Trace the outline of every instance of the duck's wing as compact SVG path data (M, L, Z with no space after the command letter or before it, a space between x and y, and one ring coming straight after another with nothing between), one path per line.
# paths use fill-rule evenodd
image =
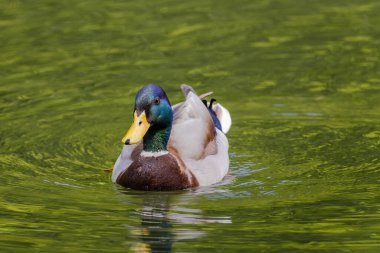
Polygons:
M177 150L177 153L183 158L200 159L208 155L216 153L215 138L216 131L211 117L206 107L190 86L181 85L181 87L187 99L182 103L173 107L174 111L173 122L171 134L169 141L169 145Z
M229 166L228 147L228 142L226 137L222 132L215 128L213 121L207 108L191 87L183 84L181 87L187 99L182 103L173 107L174 111L174 117L172 129L168 147L170 153L174 153L178 158L182 160L186 168L190 170L195 177L197 178L199 185L209 185L218 182L225 176L228 171Z
M138 143L140 144L130 145L124 145L122 151L114 165L112 176L112 181L115 182L120 174L124 172L140 154L142 152L143 146L142 142Z
M216 103L212 104L212 109L215 113L215 114L221 125L221 129L224 134L227 134L232 124L232 122L230 114L228 110L219 103ZM185 97L191 92L191 93L196 94L196 93L192 87L184 84L180 86ZM214 93L211 91L198 96L201 101ZM175 112L180 109L183 104L184 103L178 103L173 106L173 110L175 115L178 114ZM211 103L207 102L207 106L209 107Z
M216 129L215 143L217 151L215 154L211 154L206 156L202 159L183 159L186 168L190 170L198 182L199 186L205 186L210 185L216 183L220 181L225 177L228 172L229 168L229 159L228 150L229 146L228 141L224 133L223 133L218 129Z

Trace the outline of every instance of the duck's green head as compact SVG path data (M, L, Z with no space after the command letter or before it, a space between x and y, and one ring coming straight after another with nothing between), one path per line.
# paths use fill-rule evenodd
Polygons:
M122 140L126 145L139 143L143 139L145 151L158 152L166 149L167 144L170 134L173 118L173 113L171 105L167 96L163 89L159 85L150 84L140 89L136 95L134 113L134 122Z

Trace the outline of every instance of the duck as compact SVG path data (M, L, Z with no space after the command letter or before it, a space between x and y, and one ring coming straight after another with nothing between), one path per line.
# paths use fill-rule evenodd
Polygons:
M112 175L112 181L118 185L137 190L160 191L178 190L211 185L221 181L227 174L229 170L229 143L226 135L230 128L232 123L229 111L214 99L207 101L207 97L212 95L212 91L199 96L191 86L184 84L180 86L186 100L172 106L164 90L159 85L151 84L143 87L136 93L133 114L133 123L122 139L123 147L121 152L114 165Z

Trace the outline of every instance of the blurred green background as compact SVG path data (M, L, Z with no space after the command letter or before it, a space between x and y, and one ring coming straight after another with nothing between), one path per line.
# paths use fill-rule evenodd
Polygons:
M174 1L88 1L30 1L0 0L0 252L380 252L380 25L380 2L376 0L328 0ZM228 135L230 145L231 173L223 182L214 186L169 193L148 193L130 190L114 185L105 169L112 167L122 147L120 140L131 122L135 92L149 82L163 86L173 105L183 99L179 86L182 82L191 85L200 93L214 90L214 97L231 111L233 125Z

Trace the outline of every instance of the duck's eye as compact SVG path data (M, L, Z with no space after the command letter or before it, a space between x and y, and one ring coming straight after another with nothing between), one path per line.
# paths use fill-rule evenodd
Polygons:
M160 103L160 99L158 96L156 99L155 97L154 103L155 105L159 105Z

